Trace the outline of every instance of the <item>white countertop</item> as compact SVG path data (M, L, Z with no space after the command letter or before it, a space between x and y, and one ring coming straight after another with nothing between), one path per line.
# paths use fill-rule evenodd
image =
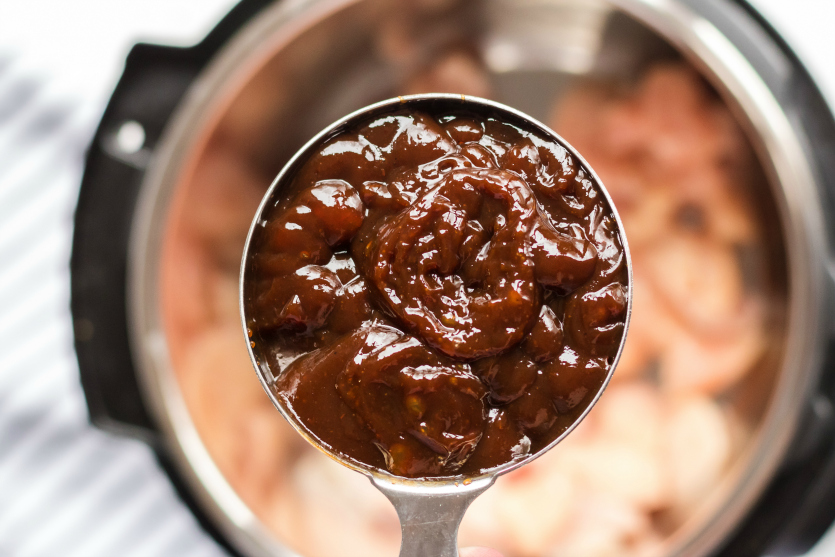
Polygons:
M140 443L107 435L88 426L72 344L68 267L72 220L85 150L118 77L129 48L139 40L188 45L202 37L233 4L235 0L0 0L0 557L221 556L226 553L205 534L177 497L147 447ZM751 0L793 45L835 107L835 0ZM833 531L812 555L819 557L835 555L835 535ZM41 132L29 133L46 106L50 110Z

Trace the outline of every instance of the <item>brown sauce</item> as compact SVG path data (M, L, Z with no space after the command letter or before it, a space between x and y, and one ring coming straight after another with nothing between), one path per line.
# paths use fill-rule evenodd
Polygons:
M247 324L277 379L272 387L311 437L344 458L404 477L473 475L536 452L571 427L602 387L623 335L627 304L627 271L623 247L612 210L588 171L562 146L497 114L394 112L334 136L296 169L290 186L275 194L252 238L245 290Z

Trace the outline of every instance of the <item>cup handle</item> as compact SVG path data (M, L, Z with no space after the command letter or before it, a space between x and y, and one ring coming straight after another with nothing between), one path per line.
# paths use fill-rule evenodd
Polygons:
M458 557L457 532L465 512L474 499L482 493L494 483L495 477L480 478L467 483L452 484L414 481L400 481L377 477L370 477L372 484L384 494L393 504L400 520L402 535L400 557Z

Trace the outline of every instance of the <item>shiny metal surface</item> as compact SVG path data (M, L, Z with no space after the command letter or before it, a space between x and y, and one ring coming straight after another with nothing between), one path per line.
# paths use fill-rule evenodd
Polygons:
M519 111L497 102L471 96L450 94L425 94L398 97L379 102L351 113L322 130L293 155L276 177L265 194L251 224L243 253L239 283L239 305L243 339L247 341L250 358L264 390L283 417L310 443L336 461L367 476L394 504L400 517L403 536L400 557L419 557L429 555L456 557L458 553L456 532L469 504L495 481L495 477L516 469L536 459L565 439L588 414L599 399L612 377L626 342L632 309L633 275L630 254L623 225L609 194L593 169L577 151L560 136L542 123ZM448 107L450 111L465 109L519 119L567 149L593 178L616 220L626 262L628 299L623 336L603 384L586 409L566 431L544 448L521 459L511 461L475 478L443 478L418 481L395 477L384 471L348 460L326 449L306 431L295 415L276 394L273 385L276 379L260 343L249 343L245 299L248 262L254 254L250 252L253 234L263 221L263 210L276 204L278 196L294 176L294 170L337 133L395 110L406 109L418 111L427 105Z
M497 98L541 118L546 101L576 76L595 71L628 76L659 48L655 42L647 47L647 36L660 37L670 51L678 51L701 71L734 110L750 137L771 186L770 194L778 211L787 257L788 294L785 343L774 388L757 434L720 488L712 492L698 512L668 538L669 555L701 556L712 553L732 531L762 491L784 457L802 405L819 370L823 340L825 261L817 255L824 251L825 234L814 179L795 129L762 79L735 46L709 22L680 0L530 0L514 2L498 0L465 4L457 22L426 36L427 46L449 32L481 38L482 54L496 84ZM224 534L242 551L251 555L289 555L241 501L217 469L196 432L172 372L165 335L161 325L158 292L159 254L167 216L177 185L224 114L242 98L252 80L268 80L270 70L285 103L279 112L264 115L264 126L278 127L287 134L280 148L286 158L318 130L341 115L382 97L402 70L386 64L356 45L337 41L362 34L385 13L386 1L323 0L276 3L240 31L196 82L169 127L150 165L134 221L128 281L133 350L147 399L165 435L168 448L202 506ZM340 71L316 61L335 40L347 57ZM616 17L625 31L616 48L608 48L603 23ZM572 22L556 42L548 40L549 23ZM315 88L324 81L338 82L339 88ZM548 56L530 54L547 50Z
M373 477L370 482L389 499L396 509L401 524L402 536L400 557L459 557L457 538L458 529L465 512L473 500L489 488L495 482L495 476L473 481L469 484L438 486L428 489L423 486L391 481Z

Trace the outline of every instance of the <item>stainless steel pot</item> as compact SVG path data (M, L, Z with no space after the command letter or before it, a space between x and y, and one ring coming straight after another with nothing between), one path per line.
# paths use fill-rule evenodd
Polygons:
M176 104L173 116L149 127L145 148L133 153L119 148L118 127L141 118L118 113L118 102L106 115L96 143L113 164L129 168L139 194L134 208L129 204L130 226L121 228L127 249L126 276L117 267L99 272L125 288L95 308L96 279L89 265L97 256L88 239L100 225L78 223L73 264L73 299L79 357L89 370L84 384L94 416L124 431L124 423L147 438L149 432L187 493L234 548L247 555L289 555L289 551L264 528L219 472L196 431L175 378L163 323L159 284L162 246L182 185L212 136L235 115L243 127L232 130L264 173L276 172L297 148L320 129L349 111L391 95L413 64L428 63L447 43L464 43L485 61L498 100L543 119L551 99L576 79L591 75L630 79L651 61L680 55L698 69L733 110L753 146L770 188L761 195L775 218L771 232L777 304L782 310L774 322L780 340L769 349L773 372L756 432L722 483L667 540L668 555L710 555L752 530L744 525L797 453L819 448L821 427L831 419L831 405L819 386L828 372L825 356L832 337L833 278L832 273L831 169L822 164L808 116L799 115L792 85L796 63L753 15L738 5L719 0L485 0L481 2L426 1L408 4L375 0L305 0L271 3L237 30L244 17L239 10L214 35L223 46L217 52L205 45L175 55L186 68L203 67L181 98L173 94L168 109ZM138 381L138 401L112 403L115 382L104 358L91 356L109 322L128 326L129 357ZM415 35L417 52L398 59L397 46L370 39L383 26L404 26ZM95 203L83 189L79 214ZM121 336L111 340L109 350L126 350ZM97 180L92 157L84 184ZM193 71L178 74L185 84L193 79ZM127 301L127 314L121 315L120 296ZM258 96L263 89L273 92L269 100ZM153 79L146 80L145 96L152 90ZM818 118L831 124L828 111Z

